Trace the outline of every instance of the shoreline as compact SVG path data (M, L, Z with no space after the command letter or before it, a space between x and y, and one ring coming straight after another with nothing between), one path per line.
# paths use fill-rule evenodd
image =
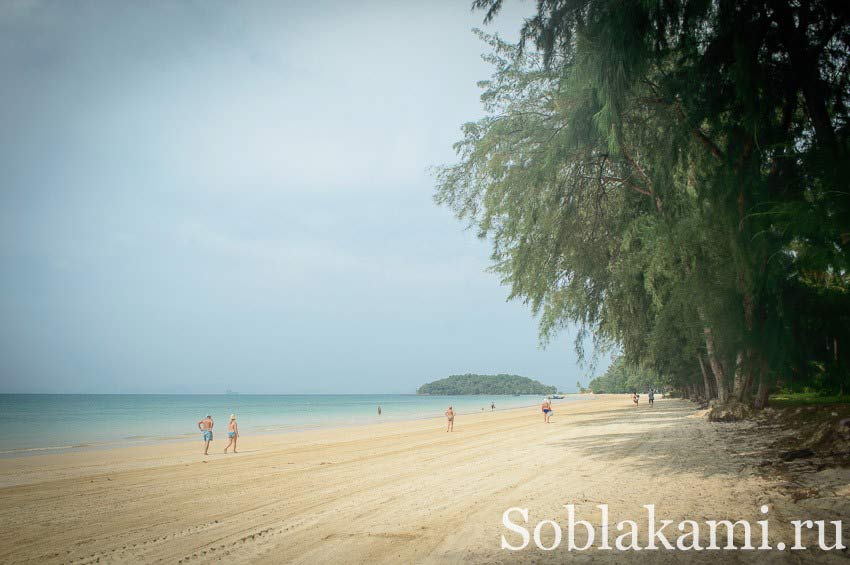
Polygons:
M0 461L25 457L35 457L45 455L58 455L91 451L146 447L167 444L195 442L198 434L188 433L177 436L129 436L101 442L88 442L64 446L34 446L0 451ZM331 420L325 423L281 425L265 429L263 424L257 424L258 428L247 430L250 436L270 436L354 427L392 424L442 418L442 416L412 415L408 417L394 417L382 422L369 421L347 422ZM554 405L593 400L595 395L590 394L572 393L565 395L565 399L552 401ZM502 412L532 408L538 404L530 404L498 409L494 410L455 412L460 416L467 416L485 413ZM427 396L440 399L441 395L412 395L385 395L390 397L395 396ZM494 398L511 397L514 395L489 395ZM447 398L453 398L482 395L445 396ZM285 395L289 396L327 396L325 395ZM374 396L376 395L341 395L339 396ZM147 396L162 396L160 395L143 395ZM216 433L224 433L219 429ZM276 395L260 395L264 396L278 396Z
M128 470L153 467L169 463L179 464L204 461L203 444L198 433L189 439L181 438L127 445L92 446L47 452L39 452L0 457L0 489L58 477L64 478L80 476L93 469L112 470ZM239 438L240 456L244 445L252 446L252 450L244 453L256 453L256 447L265 452L280 449L293 444L330 443L339 438L369 436L376 434L387 436L403 435L412 429L418 431L425 429L444 431L445 427L444 415L371 423L356 423L348 425L330 425L317 428L283 432L253 433ZM538 414L538 405L534 405L460 414L463 421L476 423L498 416L514 417L519 414ZM220 450L226 441L219 431L210 447L209 457L214 460L221 455ZM594 398L588 398L552 404L554 408L585 405Z
M543 552L532 547L516 553L500 549L503 512L512 507L528 508L531 527L542 519L565 520L564 504L575 504L579 516L594 517L598 503L609 505L611 522L645 517L644 504L655 504L659 516L675 521L735 518L757 523L760 505L770 505L771 543L788 539L787 520L802 516L814 520L832 517L831 505L806 506L792 480L764 474L758 447L753 442L764 434L742 433L744 424L711 424L688 400L658 399L654 406L632 407L629 395L604 395L591 402L571 402L558 405L551 424L545 424L536 407L458 416L453 433L446 433L443 418L242 438L239 455L220 453L225 443L216 439L207 458L201 441L0 460L0 562L227 562L231 563L328 562L563 562L565 551ZM846 513L850 469L830 468L813 475L816 488L824 489L828 478L836 485L834 512ZM644 552L589 551L582 558L602 563L643 562ZM733 552L737 559L795 563L800 553ZM689 554L653 552L663 563L678 562ZM823 552L806 554L816 561L844 558ZM718 553L701 554L704 563L717 561ZM546 546L552 543L551 529L542 534Z

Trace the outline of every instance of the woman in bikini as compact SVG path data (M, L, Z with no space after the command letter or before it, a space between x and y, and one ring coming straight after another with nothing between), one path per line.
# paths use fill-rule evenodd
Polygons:
M233 447L233 453L237 453L236 446L238 435L238 426L236 421L236 417L234 414L230 414L230 420L228 426L228 434L229 442L227 446L225 447L224 451L225 455L232 444Z

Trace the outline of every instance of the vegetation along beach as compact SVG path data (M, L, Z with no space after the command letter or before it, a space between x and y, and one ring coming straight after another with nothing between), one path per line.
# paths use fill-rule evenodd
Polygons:
M0 563L731 563L844 564L850 559L850 0L542 0L241 2L6 0L0 3L0 147Z

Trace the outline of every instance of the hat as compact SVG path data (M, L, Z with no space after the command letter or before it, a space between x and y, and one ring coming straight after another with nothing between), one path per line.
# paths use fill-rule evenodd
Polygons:
M230 420L235 420L236 418L235 414L231 414L230 416Z

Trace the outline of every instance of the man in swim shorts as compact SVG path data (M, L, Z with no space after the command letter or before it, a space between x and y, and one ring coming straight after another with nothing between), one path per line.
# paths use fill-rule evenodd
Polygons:
M544 415L544 422L548 424L552 413L551 404L549 399L545 398L541 406L542 411Z
M453 431L453 423L455 415L454 411L452 406L449 406L445 414L447 418L447 432Z
M203 437L205 444L205 450L204 455L208 455L208 451L210 443L213 439L213 435L212 431L214 423L212 418L209 414L205 418L198 422L198 428L202 431Z

